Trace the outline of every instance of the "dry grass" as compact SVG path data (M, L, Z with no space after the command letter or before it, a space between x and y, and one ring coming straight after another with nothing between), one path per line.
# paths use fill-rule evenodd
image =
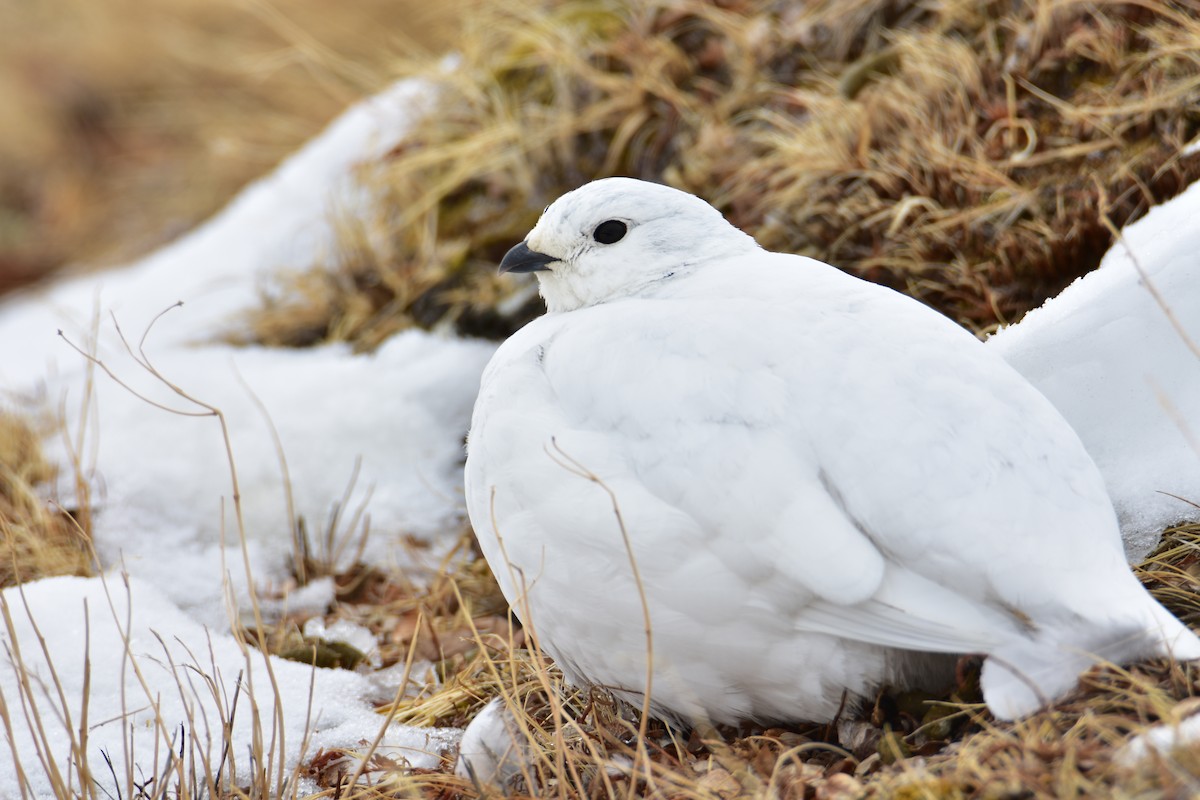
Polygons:
M492 274L500 255L526 233L544 204L589 179L618 173L666 182L708 198L770 249L809 254L915 295L980 333L1017 318L1096 264L1111 241L1102 213L1120 226L1200 177L1200 157L1179 158L1179 147L1200 134L1200 5L1194 1L1125 3L1038 0L1017 4L956 1L912 6L879 0L809 3L603 0L599 2L519 3L483 8L461 39L462 67L441 81L443 99L371 181L379 201L372 215L346 221L339 257L266 302L256 318L256 340L289 346L340 338L370 349L399 328L452 323L463 334L502 337L541 309Z
M311 775L341 797L486 797L501 792L510 797L622 798L647 796L728 800L733 797L832 798L934 798L1191 797L1200 789L1200 758L1194 748L1136 763L1124 763L1116 755L1132 735L1159 721L1179 721L1200 710L1196 667L1157 661L1126 668L1096 667L1085 676L1078 690L1051 708L1014 723L995 723L979 704L973 677L940 698L886 690L861 710L848 709L837 724L765 729L747 727L704 732L675 730L654 721L643 746L638 746L636 712L600 691L571 689L542 654L526 647L520 628L494 629L494 614L472 614L474 591L488 604L495 601L495 589L480 580L477 561L465 560L439 575L432 597L442 596L456 581L456 569L467 568L466 581L452 592L461 601L451 606L428 604L433 626L471 631L475 646L457 658L439 685L380 711L409 724L463 726L491 699L500 696L516 718L530 754L505 787L478 785L445 769L413 772L375 761L371 773L373 787L345 787L347 762L334 753L324 753ZM1138 569L1143 581L1184 620L1200 621L1200 525L1172 530L1156 554ZM453 609L449 619L441 619L438 609ZM318 768L330 762L343 768Z
M88 575L92 571L86 513L71 515L65 511L51 507L38 492L38 487L54 478L55 470L44 458L40 445L41 436L26 419L0 410L0 588L31 580L56 575Z

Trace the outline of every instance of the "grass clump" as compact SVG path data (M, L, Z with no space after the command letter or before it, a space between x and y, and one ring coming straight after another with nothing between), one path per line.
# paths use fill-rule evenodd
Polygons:
M377 198L370 211L344 223L340 252L323 268L291 277L254 317L253 341L296 346L335 338L371 348L400 328L451 325L462 334L502 337L541 309L526 284L495 278L493 267L508 247L522 239L546 203L589 179L618 174L665 182L709 199L770 249L807 254L910 293L979 332L1016 319L1096 264L1112 241L1105 218L1120 227L1200 176L1200 157L1180 157L1180 148L1200 134L1200 23L1188 4L1079 2L897 4L864 0L808 3L603 0L599 2L521 3L481 8L461 39L461 59L453 71L410 68L437 83L439 98L400 145L364 179Z
M44 457L40 445L40 438L28 418L0 411L0 548L0 587L7 587L38 578L59 575L88 575L92 573L86 512L73 516L64 510L51 507L37 491L38 487L54 478L54 470Z
M343 797L521 797L600 798L659 797L713 800L749 797L825 800L836 798L1010 798L1115 797L1170 798L1193 796L1200 785L1194 746L1138 761L1121 756L1131 738L1157 722L1179 722L1200 710L1196 667L1157 660L1129 667L1099 666L1085 674L1078 689L1051 707L1014 723L995 723L978 700L977 672L966 670L958 685L940 697L885 689L861 708L848 707L834 724L683 730L653 720L640 740L637 711L598 689L570 688L532 639L511 622L509 629L472 635L473 645L435 684L379 709L397 721L424 726L465 726L491 700L498 697L512 716L522 753L504 787L456 775L450 762L438 770L413 771L375 760L367 771L372 785L345 786L350 769L317 771L316 778L326 789ZM1200 525L1171 530L1156 554L1136 570L1147 586L1181 618L1195 621L1200 613ZM442 570L435 582L437 595L452 587L460 609L493 602L495 589L477 570L479 561L463 560ZM335 751L322 754L318 763L352 763L363 755ZM438 603L430 603L434 626L448 626L437 620ZM454 625L471 628L456 609ZM459 568L467 569L462 586L456 584Z

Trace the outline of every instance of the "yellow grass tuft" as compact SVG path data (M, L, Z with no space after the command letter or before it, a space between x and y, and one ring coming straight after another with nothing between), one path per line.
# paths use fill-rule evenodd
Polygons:
M369 349L400 328L452 324L462 334L500 337L540 311L525 285L494 277L494 265L554 197L593 178L621 174L661 181L700 194L771 249L809 254L913 294L980 333L1014 320L1096 264L1112 240L1103 215L1120 227L1200 176L1200 157L1180 158L1178 150L1200 132L1200 16L1162 0L1134 4L1053 0L1018 4L953 2L909 7L865 1L809 3L667 0L536 3L527 1L481 8L462 36L460 67L448 74L412 64L403 71L428 76L442 87L439 102L367 181L378 200L371 212L345 223L340 253L320 270L299 276L254 317L253 340L291 346L338 338Z
M86 514L73 517L64 510L51 507L37 491L38 486L51 480L56 472L42 455L39 436L27 419L0 410L0 587L6 587L34 579L56 575L91 575L92 563L89 554L90 541L86 529Z

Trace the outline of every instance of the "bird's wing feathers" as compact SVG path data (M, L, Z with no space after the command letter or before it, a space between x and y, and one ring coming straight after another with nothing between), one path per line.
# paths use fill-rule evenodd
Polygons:
M1063 481L1037 472L1041 452L1061 446L1037 422L1050 406L1020 381L994 387L998 369L953 323L910 306L911 301L801 258L778 270L779 257L764 253L758 266L776 274L697 286L695 296L626 300L539 319L504 345L506 406L514 451L538 442L528 458L509 467L529 471L554 436L559 460L602 479L627 518L667 519L652 543L633 543L643 561L670 559L675 549L704 550L761 589L756 596L806 628L879 645L953 652L985 650L1018 628L1019 619L1003 609L1041 600L1037 565L1011 569L1012 554L1079 544L1059 530L1054 542L1038 541L1057 507L1066 522L1081 504L1061 496ZM582 482L562 500L561 478L548 471L544 480L556 482L555 521L550 524L548 499L530 497L550 529L568 522L584 542L592 515L579 512L589 491ZM979 419L980 398L1000 389L1008 393L1005 418ZM1006 497L1032 495L1029 527L1019 526ZM1104 490L1085 455L1078 480L1083 494ZM740 543L721 531L746 531L760 540ZM1004 482L1021 484L1021 492L995 491ZM793 270L814 270L797 282ZM475 420L475 429L499 420Z
M988 652L1009 639L1015 622L981 603L968 601L959 594L902 567L891 565L877 593L862 603L848 606L822 601L814 603L807 609L801 624L804 630L851 638L883 646L945 653Z

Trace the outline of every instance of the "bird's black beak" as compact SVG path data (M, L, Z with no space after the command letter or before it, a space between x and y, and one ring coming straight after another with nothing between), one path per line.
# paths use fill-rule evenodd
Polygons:
M498 274L511 273L527 273L537 271L544 271L550 269L547 265L560 260L554 257L530 250L525 242L521 242L510 249L505 255L499 265Z

